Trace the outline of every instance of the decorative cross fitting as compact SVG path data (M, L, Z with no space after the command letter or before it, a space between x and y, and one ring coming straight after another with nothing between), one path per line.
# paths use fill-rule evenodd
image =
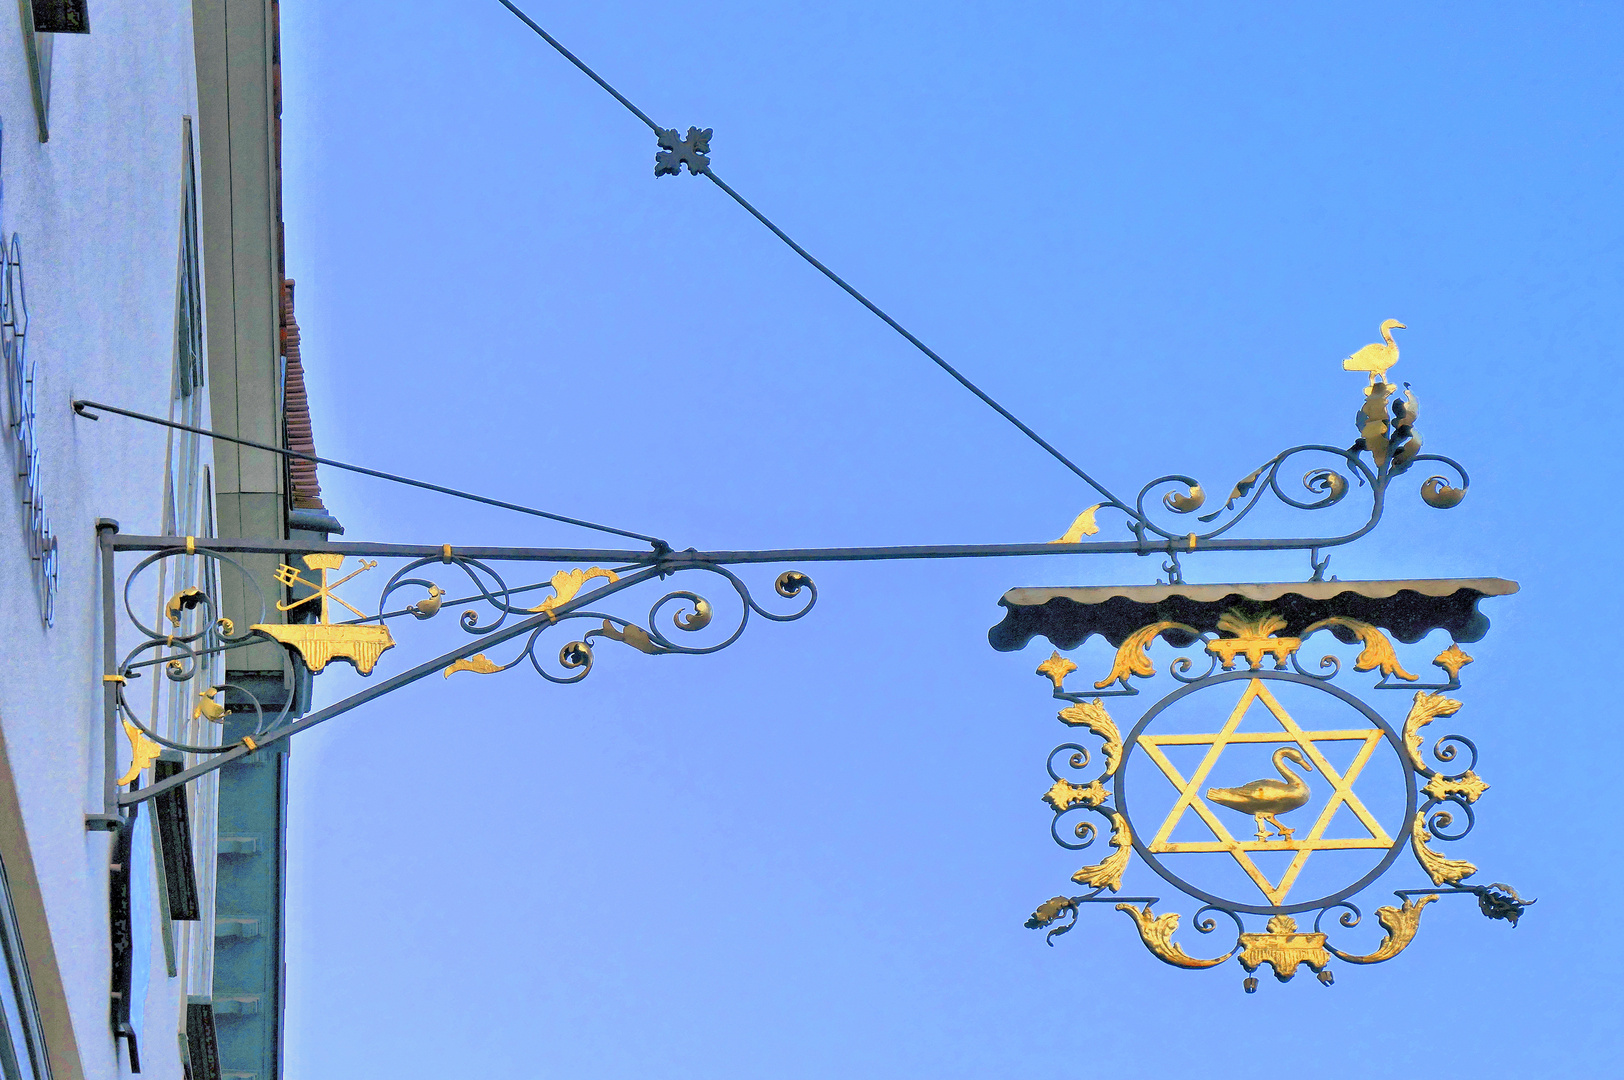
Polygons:
M691 175L699 175L709 172L709 141L713 132L712 128L701 129L689 127L686 139L680 139L676 129L658 129L658 143L662 152L656 153L654 173L656 177L680 174L682 165L686 164Z

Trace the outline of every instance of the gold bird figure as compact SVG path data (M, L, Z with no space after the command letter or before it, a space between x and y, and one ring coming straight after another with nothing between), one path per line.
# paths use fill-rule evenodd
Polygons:
M1343 361L1344 370L1363 371L1370 373L1370 386L1384 381L1387 370L1398 362L1399 350L1391 333L1392 329L1408 329L1405 325L1394 319L1388 319L1381 324L1380 329L1384 341L1366 345Z
M1294 747L1281 747L1272 755L1272 763L1285 780L1259 779L1233 788L1208 788L1206 798L1228 808L1255 815L1258 841L1271 839L1266 825L1272 825L1279 839L1292 840L1293 830L1282 825L1275 815L1298 809L1309 800L1310 787L1284 763L1286 758L1295 761L1299 766L1312 771L1312 767Z
M192 719L206 719L213 722L222 722L226 714L226 708L223 702L216 696L220 694L221 688L211 687L197 694L197 702L192 715Z

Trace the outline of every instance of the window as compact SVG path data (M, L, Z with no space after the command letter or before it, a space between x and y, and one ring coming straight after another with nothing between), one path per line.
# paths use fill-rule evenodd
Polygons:
M0 1074L7 1080L49 1080L50 1074L42 1030L17 921L3 864L0 864L0 960L5 970L0 975L0 1036Z

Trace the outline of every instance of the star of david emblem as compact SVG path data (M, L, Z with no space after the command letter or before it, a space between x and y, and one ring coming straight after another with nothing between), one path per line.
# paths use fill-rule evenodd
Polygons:
M1260 680L1253 677L1222 728L1214 734L1141 734L1136 740L1180 794L1147 846L1151 853L1229 853L1273 905L1282 905L1313 851L1388 848L1394 841L1353 791L1353 785L1384 736L1378 727L1305 731ZM1302 837L1273 817L1301 806L1309 799L1302 781L1258 781L1228 789L1207 789L1206 781L1227 746L1242 744L1279 744L1273 760L1294 757L1316 772L1332 788L1316 820ZM1238 840L1207 800L1218 801L1232 813L1237 810L1256 815L1257 839ZM1208 746L1198 766L1186 779L1162 748L1174 746ZM1187 811L1192 811L1213 832L1214 840L1169 840ZM1354 757L1345 774L1338 771L1318 748L1320 743L1359 742ZM1271 881L1251 857L1255 852L1295 852L1278 881ZM1326 836L1333 819L1341 806L1346 806L1367 832L1366 836ZM1239 732L1244 717L1258 705L1278 722L1281 731Z

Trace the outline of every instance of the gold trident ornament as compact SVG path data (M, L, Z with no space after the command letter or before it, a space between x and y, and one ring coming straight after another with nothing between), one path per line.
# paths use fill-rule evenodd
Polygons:
M348 660L363 676L370 674L381 653L392 647L394 642L388 628L382 625L331 624L330 605L335 601L361 619L368 617L332 591L361 573L376 567L376 562L362 559L358 568L336 581L328 581L329 572L340 569L346 557L342 554L312 553L302 557L306 568L320 572L320 582L310 581L296 568L283 563L276 571L276 578L289 589L297 584L313 591L308 596L276 605L277 610L286 612L315 601L320 601L318 621L314 623L257 624L250 627L297 651L313 673L320 673L329 661L336 658Z

